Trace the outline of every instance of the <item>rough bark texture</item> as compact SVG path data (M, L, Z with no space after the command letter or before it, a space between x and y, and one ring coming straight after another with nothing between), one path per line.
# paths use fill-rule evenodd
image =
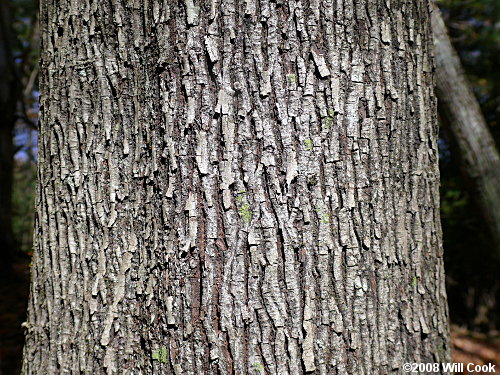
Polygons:
M130 374L401 374L403 362L442 362L449 359L447 308L444 282L439 209L436 103L433 91L429 3L422 1L202 1L41 1L42 42L39 177L34 258L23 374Z
M11 51L11 24L9 6L8 2L2 1L0 4L0 246L0 268L3 272L10 264L15 251L15 242L12 229L12 195L13 173L13 159L14 155L13 132L15 121L16 104L18 83L16 80L14 61Z
M500 157L479 105L470 87L457 54L452 45L439 10L435 5L432 15L432 28L434 36L436 69L436 92L439 102L439 111L453 138L458 148L464 173L472 185L475 200L479 203L484 218L495 242L498 250L500 251Z

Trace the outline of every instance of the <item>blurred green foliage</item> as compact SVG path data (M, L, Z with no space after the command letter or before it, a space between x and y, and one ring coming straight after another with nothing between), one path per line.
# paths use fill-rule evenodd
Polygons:
M12 51L16 66L16 73L23 91L19 101L20 108L19 112L24 116L24 120L20 120L16 125L16 133L22 130L23 124L35 129L38 105L38 97L34 94L38 92L38 62L40 54L39 45L38 10L38 0L10 0L9 4L12 17L12 26L13 32Z
M479 208L468 182L463 176L460 168L461 162L459 153L446 129L441 128L440 151L441 191L441 210L447 280L447 288L451 319L455 323L464 325L471 329L487 331L500 328L500 319L498 301L500 301L500 281L498 277L500 266L500 260L494 244L483 221ZM440 0L439 4L453 44L456 49L480 106L497 145L500 139L500 126L498 119L500 108L500 92L499 88L500 68L500 2L496 0Z
M32 248L33 240L34 210L34 202L36 185L37 179L36 164L29 160L16 160L14 170L14 188L12 200L13 208L13 232L21 251L26 252L31 252Z
M35 24L37 19L38 5L38 1L30 0L11 0L11 13L13 17L13 29L16 42L14 45L14 52L16 57L29 56L33 58L37 58L39 52L38 45L33 45L33 34L37 32L37 28Z
M14 157L12 207L12 223L14 235L20 250L24 252L32 251L33 233L34 203L36 180L36 154L36 132L34 128L37 121L37 95L38 86L37 82L39 49L37 20L38 16L38 0L9 0L8 4L10 12L13 32L11 46L16 68L17 78L23 91L18 104L18 112L22 115L18 120L14 129L14 143L18 151Z

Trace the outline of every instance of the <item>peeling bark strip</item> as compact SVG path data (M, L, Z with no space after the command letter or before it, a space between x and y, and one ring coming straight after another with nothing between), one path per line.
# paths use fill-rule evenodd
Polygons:
M43 49L41 65L41 130L35 250L23 374L401 374L404 362L446 362L449 357L447 314L439 217L436 106L433 90L429 9L426 1L313 1L227 0L173 2L154 0L60 1L56 3L42 0Z

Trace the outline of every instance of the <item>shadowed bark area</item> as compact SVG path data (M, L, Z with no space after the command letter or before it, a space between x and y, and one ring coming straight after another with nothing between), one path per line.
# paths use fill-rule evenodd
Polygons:
M496 248L500 251L500 157L479 105L469 85L458 56L451 43L445 25L438 8L435 5L432 14L432 26L434 37L436 69L436 91L439 101L439 111L442 118L449 129L454 141L458 147L463 172L473 187L473 196L481 208L482 214L496 244Z
M401 1L270 1L266 0L185 2L145 1L45 2L41 6L42 39L39 168L35 246L23 373L127 374L400 374L404 362L446 362L449 358L448 328L439 215L439 183L436 111L432 74L430 16L427 2Z

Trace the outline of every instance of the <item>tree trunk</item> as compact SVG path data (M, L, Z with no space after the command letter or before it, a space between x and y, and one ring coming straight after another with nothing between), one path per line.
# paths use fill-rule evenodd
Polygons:
M436 109L433 87L429 6L424 2L402 1L252 1L106 1L82 3L44 0L41 6L42 45L39 168L35 246L23 373L120 374L401 374L404 362L444 362L449 359L448 324L439 215L439 184Z
M10 13L8 3L4 1L0 3L0 165L0 243L1 247L0 254L0 269L2 273L8 270L15 251L15 242L12 229L12 202L13 168L14 147L13 142L13 131L15 123L15 117L17 97L17 91L18 83L15 76L14 61L11 51L11 21L9 17Z
M479 105L470 87L458 57L447 34L446 27L437 6L434 6L431 19L434 37L436 69L436 93L439 100L439 111L444 122L447 126L459 151L463 172L472 185L474 199L479 203L484 219L500 252L500 157Z

